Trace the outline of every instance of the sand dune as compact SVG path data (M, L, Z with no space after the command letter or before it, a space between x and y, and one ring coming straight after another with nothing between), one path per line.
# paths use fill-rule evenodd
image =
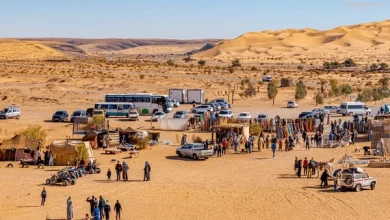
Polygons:
M373 50L375 46L390 48L390 20L385 21L360 24L348 26L342 26L329 30L323 31L307 28L299 30L297 29L290 29L274 31L250 32L242 35L235 39L227 41L209 50L195 54L199 57L234 56L242 56L242 57L265 54L263 55L276 56L281 55L286 56L307 55L306 52L309 52L311 56L314 53L325 53L329 52L337 47L346 48L355 48L363 51L369 49Z
M28 42L24 42L17 40L4 39L0 39L0 60L8 59L12 60L13 59L45 59L57 57L63 57L62 53L40 43L32 41Z

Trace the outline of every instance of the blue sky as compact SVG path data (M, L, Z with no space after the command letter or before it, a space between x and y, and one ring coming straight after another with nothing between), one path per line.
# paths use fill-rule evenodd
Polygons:
M234 38L246 32L253 31L272 30L290 28L302 28L309 27L323 30L338 26L390 19L390 1L380 1L308 0L169 0L64 0L0 0L0 37L56 37L89 38L160 38L183 39L218 38Z

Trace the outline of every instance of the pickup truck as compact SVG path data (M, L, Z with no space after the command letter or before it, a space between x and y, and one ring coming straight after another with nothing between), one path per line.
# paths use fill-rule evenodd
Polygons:
M185 144L181 147L176 149L176 154L180 157L191 157L195 160L202 158L207 159L212 156L213 156L213 150L204 149L204 144L200 143L189 143Z

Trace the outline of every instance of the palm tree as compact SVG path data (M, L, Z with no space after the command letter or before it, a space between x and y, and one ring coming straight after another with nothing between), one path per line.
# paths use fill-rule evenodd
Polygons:
M321 86L321 93L324 93L324 89L325 91L324 87L327 83L327 80L323 79L319 79L318 85L319 83Z

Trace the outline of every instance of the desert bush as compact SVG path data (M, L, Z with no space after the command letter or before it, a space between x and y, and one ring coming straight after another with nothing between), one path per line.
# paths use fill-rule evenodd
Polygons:
M241 66L240 60L238 59L234 59L232 62L232 67L236 67Z
M373 63L372 65L371 63L370 70L370 71L375 72L373 71L377 71L378 67L379 66L375 63Z
M258 123L253 123L255 124L251 124L250 129L250 134L252 134L256 136L259 136L262 130L262 128L260 124Z
M16 134L22 135L30 139L34 140L38 140L42 142L44 144L46 140L47 136L47 131L40 125L27 125L29 126L25 129L15 133Z
M150 137L149 139L149 137L141 138L140 137L136 137L135 140L139 149L143 149L149 146Z
M174 61L170 59L166 62L169 66L174 66Z
M202 137L196 136L193 134L192 139L193 143L203 143L202 139L200 138Z
M299 81L296 85L295 95L295 99L303 99L306 95L307 94L306 87L302 81Z
M256 95L256 91L257 92L255 87L252 83L248 83L246 88L244 90L245 97L251 97Z
M344 94L351 94L353 91L352 85L351 87L349 84L344 84L346 85L341 85L340 88L341 93Z
M267 92L268 98L273 100L273 104L274 106L275 97L277 96L278 92L278 90L275 82L273 81L272 81L268 83Z
M372 100L372 97L373 93L372 89L366 88L368 89L364 89L361 93L358 94L358 99L363 102L367 102Z
M322 105L324 103L324 99L322 95L320 94L318 94L315 96L316 104L318 104Z
M139 76L141 80L145 78L145 76L146 75L142 74Z
M206 65L206 61L204 60L199 60L198 63L200 66L205 66Z
M381 70L387 70L389 67L390 66L386 63L383 62L379 64Z
M301 65L300 65L296 68L300 71L303 71L304 69L305 68Z
M234 74L234 68L228 68L228 72L232 74L233 72Z
M344 61L344 66L347 67L351 67L356 66L356 63L350 58Z
M77 145L77 148L76 146L78 156L76 156L80 159L84 158L87 159L88 157L88 152L84 145L85 144L79 144L81 145Z

